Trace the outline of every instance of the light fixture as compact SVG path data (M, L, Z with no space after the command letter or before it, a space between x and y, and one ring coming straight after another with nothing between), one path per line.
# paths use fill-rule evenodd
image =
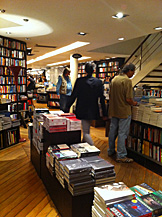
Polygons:
M48 66L61 65L65 63L69 63L70 61L71 60L67 60L65 61L57 62L49 64L46 65ZM88 57L84 56L80 58L79 57L78 61L91 58L92 57Z
M121 37L117 39L120 41L124 40L124 37Z
M79 41L75 42L71 44L58 49L54 51L49 52L45 54L34 59L32 59L28 61L27 60L27 64L29 64L45 59L50 57L55 56L59 54L64 53L68 51L70 51L77 48L90 44L89 42L84 42Z
M84 36L88 33L83 32L79 32L76 34L83 36Z
M153 29L158 30L162 30L162 27L156 27Z
M26 18L24 19L23 20L23 21L28 22L30 20Z
M0 9L0 13L5 13L5 10L4 9Z
M12 33L10 32L6 32L7 35L8 33L8 35Z
M116 15L112 15L112 18L121 19L126 17L130 15L124 14L122 12L118 12Z

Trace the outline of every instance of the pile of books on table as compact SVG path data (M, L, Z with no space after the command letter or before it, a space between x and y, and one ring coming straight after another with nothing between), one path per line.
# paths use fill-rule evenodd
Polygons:
M98 148L93 145L91 145L86 142L85 143L81 143L73 144L70 146L73 151L77 153L78 157L78 158L83 157L91 156L95 156L100 154L100 150Z
M90 166L91 164L91 174L93 178L95 181L95 186L98 186L114 182L116 177L116 174L114 169L114 165L113 165L107 161L98 156L93 156L91 157L87 157L81 158L83 162L84 161L87 162Z
M162 192L160 191L156 191L150 187L150 186L145 183L128 188L123 182L118 182L120 183L115 183L94 188L94 199L92 209L92 217L123 216L129 217L152 216L158 216L162 214Z
M64 163L64 177L66 181L68 184L68 188L69 190L73 196L77 195L86 194L92 192L95 185L95 182L92 177L90 171L91 171L91 167L87 162L83 161L80 159L75 159L77 160L72 160Z

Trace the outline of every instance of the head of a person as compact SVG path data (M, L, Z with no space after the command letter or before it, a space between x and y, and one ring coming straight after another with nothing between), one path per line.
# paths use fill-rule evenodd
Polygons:
M85 70L88 75L92 75L93 71L94 73L93 65L89 63L86 63L85 68Z
M63 72L63 76L66 77L68 77L69 76L71 71L70 70L68 67L66 67Z
M135 65L131 63L130 63L126 65L125 65L122 70L123 73L128 74L126 75L130 78L134 75L135 69Z

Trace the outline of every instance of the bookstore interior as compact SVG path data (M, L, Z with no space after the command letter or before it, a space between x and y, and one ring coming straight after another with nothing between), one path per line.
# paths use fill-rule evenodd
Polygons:
M0 156L1 158L0 177L5 180L0 180L2 187L5 186L9 193L3 195L4 189L1 194L1 199L0 216L24 216L28 216L26 209L36 213L41 202L44 201L45 196L41 200L41 196L32 194L30 200L30 192L32 192L32 183L27 193L25 192L21 202L13 195L19 192L23 192L23 186L18 190L16 190L18 183L15 178L15 184L10 182L10 188L6 183L12 176L14 169L10 171L10 163L16 168L20 169L23 162L17 163L16 162L21 156L20 147L25 149L28 154L28 159L32 164L34 171L33 179L40 179L46 190L46 195L50 196L49 202L48 213L44 214L38 216L50 216L46 214L51 212L51 216L78 217L130 216L134 217L145 216L161 216L162 214L162 171L162 86L158 80L161 79L162 65L160 64L156 69L145 76L136 83L133 88L134 98L139 102L137 106L132 106L132 117L129 135L126 141L126 145L128 156L134 159L134 163L128 164L118 163L107 156L108 136L108 130L109 121L96 120L91 127L94 134L92 137L95 145L90 145L86 142L81 142L82 133L81 124L81 120L77 119L75 113L75 107L71 113L65 113L60 110L60 98L56 91L57 77L63 74L63 67L57 68L57 76L55 69L45 69L33 72L33 70L27 67L27 47L26 42L4 36L0 36L0 137ZM125 63L127 59L120 57L105 59L94 61L95 69L92 76L102 80L106 105L108 106L109 98L110 80L118 74ZM77 63L77 78L86 76L85 67L86 62ZM34 82L34 86L33 91L28 91L28 75ZM10 161L8 154L17 155L15 162ZM96 136L101 128L104 133L101 138ZM139 169L136 173L136 179L133 175L135 168ZM19 177L21 173L25 176L22 170L17 176ZM42 185L34 188L42 189ZM53 211L50 205L53 202ZM19 205L23 208L20 212ZM141 65L137 66L138 71ZM7 207L10 202L10 209ZM27 213L18 215L21 212ZM7 171L7 176L3 175ZM139 180L138 176L143 177ZM25 139L22 138L22 133Z

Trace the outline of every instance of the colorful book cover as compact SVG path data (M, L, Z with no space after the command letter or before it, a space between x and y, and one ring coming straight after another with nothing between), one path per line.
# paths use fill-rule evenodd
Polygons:
M153 216L150 214L152 214L151 210L144 205L139 201L136 199L131 199L133 200L129 200L118 203L113 204L108 206L107 209L108 213L110 213L110 212L115 216L135 217L146 216Z
M149 208L150 208L152 212L154 215L158 215L162 214L162 193L160 190L149 194L141 196L142 197L137 197L137 199Z
M151 193L153 193L155 190L150 187L150 186L145 183L141 183L143 184L132 186L134 187L130 187L131 190L134 191L137 196L141 196Z

